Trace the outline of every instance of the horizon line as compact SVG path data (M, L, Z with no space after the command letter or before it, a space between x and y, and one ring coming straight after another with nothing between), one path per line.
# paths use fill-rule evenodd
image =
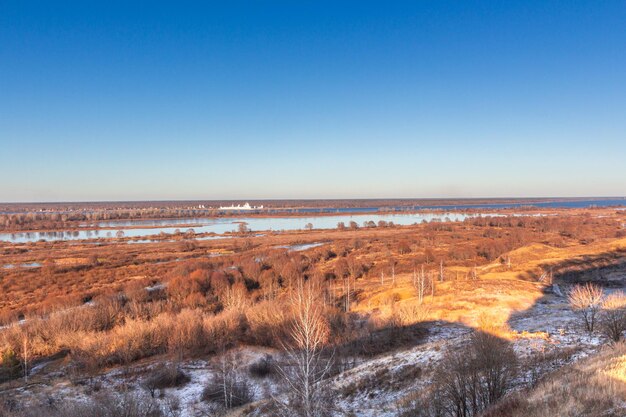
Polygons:
M39 205L50 204L75 204L88 203L92 204L101 203L142 203L199 202L248 202L265 201L269 202L276 201L382 201L389 200L412 201L433 201L442 200L467 201L488 200L492 201L499 200L564 200L590 200L613 199L626 199L626 195L615 195L613 196L545 196L523 197L384 197L332 198L223 198L201 199L155 199L133 200L67 200L45 201L0 201L1 205L18 205L35 204Z

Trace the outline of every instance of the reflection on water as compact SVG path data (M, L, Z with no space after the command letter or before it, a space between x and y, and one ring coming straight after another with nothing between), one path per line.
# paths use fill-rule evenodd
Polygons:
M6 264L1 267L4 269L25 268L38 268L42 266L42 264L38 262L32 262L28 263L24 263L15 265L16 264Z
M161 227L149 227L127 228L136 225L146 226L146 220L128 221L121 222L127 227L122 226L120 222L114 221L100 223L100 227L114 227L119 229L111 230L86 229L71 231L29 232L21 233L0 233L0 241L15 243L35 242L41 240L47 241L70 240L122 237L141 238L161 234L173 234L183 232L224 234L238 231L240 223L246 223L248 230L253 231L279 231L302 230L310 223L314 229L325 229L336 228L338 223L343 222L347 228L353 220L360 228L365 223L391 222L397 225L409 225L417 223L436 221L462 221L467 218L481 216L500 216L496 214L471 214L455 212L446 213L407 213L381 214L343 214L324 216L292 217L252 217L230 218L166 219L151 220L150 225ZM182 224L194 224L193 228L180 228L172 225L177 223ZM219 237L209 236L200 239L214 239Z
M325 244L325 242L315 242L317 243L300 244L288 245L276 246L276 248L281 249L286 249L290 251L299 252L297 251L302 251L321 246Z
M184 242L190 240L188 239L183 240L165 239L166 240L160 239L137 239L135 240L130 240L126 243L131 244L137 244L156 243L160 243L165 242L169 243L174 242ZM227 239L234 237L232 236L225 236L217 235L215 236L209 236L193 237L192 240L206 240ZM257 236L262 236L260 235L254 235ZM155 229L150 229L153 230Z

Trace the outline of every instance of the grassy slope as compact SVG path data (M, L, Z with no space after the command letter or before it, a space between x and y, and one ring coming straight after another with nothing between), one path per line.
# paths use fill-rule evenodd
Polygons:
M626 415L626 345L619 344L604 349L596 355L571 365L565 366L543 380L534 388L509 397L488 413L488 417L508 416L513 417L541 417L545 416L594 417L621 417Z
M445 272L451 280L444 282L437 282L435 297L427 296L424 304L427 311L426 320L442 320L461 323L473 327L478 327L487 318L495 324L504 324L513 313L527 310L544 295L543 289L544 285L535 281L546 268L561 269L568 265L576 265L592 258L598 263L604 262L604 258L617 251L626 249L626 238L602 241L588 245L579 245L557 248L539 244L530 245L513 251L509 254L511 261L510 268L498 261L480 268L478 272L479 279L475 281L464 279L470 268L457 267ZM354 310L363 313L376 310L382 314L389 313L395 299L399 305L408 305L417 303L416 292L412 285L412 273L397 274L395 285L387 277L385 285L381 285L379 278L371 278L358 282L358 288L361 292ZM457 272L461 279L456 281Z

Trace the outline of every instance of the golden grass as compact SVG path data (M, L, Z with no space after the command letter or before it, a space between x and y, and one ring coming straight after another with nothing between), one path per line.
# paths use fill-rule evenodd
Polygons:
M565 262L579 260L594 256L626 249L626 237L587 245L572 245L562 248L557 248L541 244L532 244L503 255L511 257L511 268L498 261L479 268L479 280L467 280L465 275L471 271L470 267L457 266L446 271L450 281L437 282L435 297L425 297L434 315L432 319L456 321L475 326L477 318L487 310L499 316L504 312L523 311L532 306L543 294L543 284L524 279L532 274L539 275L547 265L558 265ZM384 308L394 297L397 302L417 302L416 293L411 282L411 273L396 274L395 286L388 276L383 285L377 277L359 281L357 288L362 291L361 300L353 309L363 312L376 308ZM457 271L462 279L455 280Z
M602 370L602 373L618 381L626 383L626 352L620 356L612 358L606 368Z
M592 357L561 369L550 376L533 389L513 396L498 406L489 416L532 417L555 416L582 417L621 417L626 415L626 345L618 344L604 350Z
M529 309L544 295L540 284L519 280L502 279L498 280L456 281L437 283L435 297L426 296L422 304L426 313L420 321L431 321L438 320L458 323L509 338L513 337L507 327L507 322L512 314ZM410 274L401 274L396 277L396 285L381 286L380 281L372 280L360 284L363 300L355 306L354 310L365 314L376 309L376 314L384 316L391 314L394 308L419 304Z
M512 314L530 309L544 294L543 290L545 285L525 278L540 275L547 265L556 265L626 249L626 237L587 245L573 245L563 248L557 248L541 244L532 244L505 254L511 258L511 268L498 261L481 268L478 281L466 279L471 268L455 267L463 279L437 283L434 297L427 295L423 303L426 312L420 320L424 321L438 320L458 323L492 333L508 339L531 338L545 338L546 334L522 333L511 332L506 325ZM382 285L380 279L372 277L359 281L357 287L361 291L360 300L352 309L365 314L373 312L384 317L389 315L400 306L404 306L418 304L417 293L412 284L412 273L396 274L395 285L388 276ZM457 274L446 271L449 277L456 278Z
M525 246L505 254L512 261L510 269L498 262L493 263L484 268L480 275L481 279L527 279L540 276L548 267L555 267L567 261L584 261L591 257L626 250L626 238L605 240L586 245L569 245L565 247L554 247L538 243Z

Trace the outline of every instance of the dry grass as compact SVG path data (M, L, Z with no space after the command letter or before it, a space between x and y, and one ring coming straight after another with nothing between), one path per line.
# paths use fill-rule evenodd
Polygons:
M397 312L405 312L419 309L420 314L406 315L404 325L437 320L459 323L508 338L512 337L506 324L512 314L529 309L543 296L541 284L513 279L465 281L455 281L438 283L434 297L428 295L420 306L409 274L400 274L396 279L396 286L381 287L379 281L375 280L361 283L363 300L353 310L367 314L375 310L377 316L388 317Z
M626 248L626 239L607 240L587 245L570 245L564 248L557 248L541 244L532 244L505 254L511 257L511 266L507 267L498 261L480 268L477 281L467 278L471 267L455 267L459 272L460 280L456 280L456 274L448 273L449 281L437 282L434 296L427 295L423 304L428 313L421 317L422 321L437 320L461 323L470 327L492 332L506 338L519 337L510 333L505 326L512 314L527 310L543 297L545 284L525 278L538 277L548 264L557 267L563 264L575 264L579 261L605 255L608 259ZM402 273L396 275L395 285L390 280L382 286L378 277L359 280L358 285L361 300L353 310L365 314L375 311L382 316L387 316L399 306L410 306L418 303L416 291L412 286L412 273Z
M84 297L117 292L129 284L148 285L150 280L168 274L176 264L177 259L205 259L218 252L234 259L245 253L263 253L278 245L326 241L331 245L308 252L312 257L324 257L332 250L339 259L348 252L354 252L359 261L371 268L366 275L376 278L383 269L388 280L387 258L392 256L397 263L396 273L407 273L415 262L425 263L428 269L437 269L439 261L443 260L449 279L465 278L475 265L482 279L532 279L537 277L550 262L557 262L568 257L587 256L626 247L626 239L616 240L622 215L608 210L592 212L603 217L572 210L560 212L558 216L515 218L479 219L465 223L424 224L404 227L362 228L344 231L334 230L296 231L285 233L266 233L263 237L251 239L228 239L212 241L196 241L190 246L180 242L162 242L146 245L132 245L111 241L102 246L77 242L43 242L15 245L0 242L0 253L7 264L38 262L44 264L42 268L0 269L0 315L12 321L21 313L40 312L69 305L79 305ZM324 272L331 272L337 260L323 258L319 265ZM506 253L511 260L510 269L497 258ZM253 246L252 252L246 242Z
M564 368L549 376L541 382L532 390L514 395L501 403L487 414L488 417L504 416L517 417L533 417L556 416L581 417L623 417L626 413L626 344L617 344L605 349L595 356Z
M422 335L420 323L435 320L459 323L505 338L544 337L540 335L518 335L506 328L510 315L530 309L543 295L544 284L531 279L547 266L581 262L590 257L604 263L602 256L626 248L626 238L615 238L614 219L596 219L598 233L607 233L593 243L581 243L581 236L563 238L561 226L586 222L585 218L562 217L552 219L526 218L527 226L518 226L518 219L499 218L497 225L476 222L435 224L340 231L336 230L268 234L261 238L197 242L189 248L177 242L145 245L112 244L101 247L95 245L39 242L22 246L25 252L0 244L10 263L41 261L45 266L39 270L0 270L0 309L13 314L32 308L46 313L40 318L31 314L24 325L13 325L0 332L0 353L10 350L20 356L24 338L28 341L28 357L36 360L67 350L70 358L92 370L166 353L190 357L213 353L241 343L277 347L291 317L282 300L297 279L314 279L320 285L334 346L352 348L357 344L380 345L365 353L356 349L351 354L380 354L398 347L399 334L412 344ZM436 277L434 296L428 290L420 303L413 282L413 269L423 266L430 277ZM324 246L300 253L276 249L277 245L326 241ZM349 313L343 313L347 276L350 281ZM108 309L104 299L119 300ZM147 291L156 284L164 284L159 291ZM68 309L94 299L88 306ZM438 275L443 267L445 278L441 282ZM66 310L50 314L54 307ZM217 252L224 256L210 257Z

